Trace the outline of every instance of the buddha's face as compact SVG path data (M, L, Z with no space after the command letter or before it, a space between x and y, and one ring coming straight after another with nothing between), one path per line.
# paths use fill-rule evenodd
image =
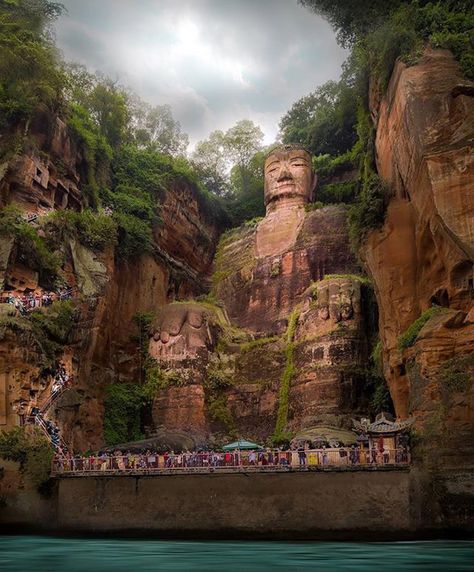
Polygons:
M277 150L268 157L264 165L265 184L264 188L265 196L265 205L273 204L276 207L280 201L284 203L281 199L290 199L292 203L301 204L306 204L311 200L313 191L316 183L316 179L312 171L311 157L308 152L303 149L291 149L289 150Z

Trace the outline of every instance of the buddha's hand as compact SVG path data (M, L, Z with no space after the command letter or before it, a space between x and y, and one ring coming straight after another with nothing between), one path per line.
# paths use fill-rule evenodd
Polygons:
M318 316L321 319L326 320L330 319L336 322L358 318L361 312L361 281L356 278L348 277L327 278L317 283L316 288L316 297Z
M162 308L157 317L154 321L150 330L150 352L155 358L168 356L182 359L196 354L200 348L206 347L211 340L211 334L208 322L208 315L205 309L197 304L189 303L172 303Z

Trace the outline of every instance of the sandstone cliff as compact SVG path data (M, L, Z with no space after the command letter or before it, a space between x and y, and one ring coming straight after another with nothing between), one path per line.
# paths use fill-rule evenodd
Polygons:
M65 439L77 450L93 449L103 445L102 424L104 415L103 390L107 383L124 381L139 383L142 375L142 349L133 316L149 312L154 314L157 308L176 299L197 296L208 288L212 260L220 229L195 186L184 182L169 184L160 199L160 224L154 229L154 252L125 261L118 258L112 246L95 252L74 238L67 239L61 246L63 264L60 270L61 281L74 289L74 325L67 341L55 357L56 363L63 361L74 380L75 395L59 399L49 414L62 428ZM3 166L0 190L3 205L13 203L31 217L57 210L81 211L86 203L81 176L83 170L84 154L80 144L76 142L61 119L45 112L39 114L31 127L29 143L21 153L13 155ZM20 328L28 327L27 321L9 305L2 303L2 339L0 343L0 423L6 428L19 424L18 414L24 414L30 406L45 401L51 388L49 368L53 363L44 361L41 351L36 351L31 338ZM13 240L4 234L1 238L1 280L3 288L18 293L49 289L38 274L19 259Z
M473 145L474 137L474 85L463 77L450 52L429 49L418 64L410 68L397 62L386 95L379 101L372 101L372 114L376 127L376 155L379 174L394 191L383 228L371 234L363 251L363 258L374 283L380 314L380 336L383 343L383 368L399 417L416 416L416 428L425 446L425 461L431 450L431 460L450 466L472 466L474 414L473 362L474 336L472 312L474 296L473 254L474 250L474 195L471 188L474 175ZM423 313L434 305L441 308L430 313ZM422 315L421 322L413 323Z

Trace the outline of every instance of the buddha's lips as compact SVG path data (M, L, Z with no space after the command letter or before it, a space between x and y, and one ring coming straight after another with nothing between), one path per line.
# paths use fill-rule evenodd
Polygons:
M287 188L291 188L295 187L295 185L294 181L285 181L285 182L278 184L275 186L275 190L277 191L282 190Z

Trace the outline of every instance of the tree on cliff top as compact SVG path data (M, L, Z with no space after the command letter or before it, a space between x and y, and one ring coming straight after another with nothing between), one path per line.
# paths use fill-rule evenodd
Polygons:
M312 10L327 20L336 31L338 42L344 47L348 47L354 44L357 40L370 33L378 26L388 19L401 5L413 5L418 7L442 5L447 10L453 12L457 11L467 13L472 12L472 0L444 0L440 2L429 0L299 0L302 5Z
M62 13L62 5L44 0L0 0L0 122L7 125L27 120L40 104L45 104L54 109L60 105L62 98L62 91L64 83L64 76L58 64L58 57L56 49L49 32L50 23Z
M303 5L324 17L335 29L339 43L345 47L354 46L365 51L365 57L370 69L383 67L383 73L386 77L390 75L395 60L399 57L411 59L423 42L428 42L435 47L450 49L458 60L464 73L470 78L474 78L474 10L472 0L389 0L299 0Z
M151 106L135 97L135 105L132 104L132 121L133 125L132 132L133 140L140 147L157 151L161 153L175 156L180 155L184 156L189 143L188 135L183 133L179 121L175 120L173 116L171 107L168 105L163 105Z
M264 211L263 204L263 157L262 150L263 133L260 127L249 120L241 120L225 132L218 130L211 133L208 139L198 143L192 156L192 164L196 170L201 181L211 192L226 199L226 204L235 225L241 224L244 220L262 215Z
M341 154L351 149L357 138L355 127L357 120L357 100L354 88L345 81L336 82L329 81L312 93L298 100L282 118L279 125L282 141L286 143L298 143L304 145L315 155L325 154L336 155Z
M357 38L369 32L395 9L398 7L403 0L300 0L300 3L320 15L328 21L336 31L337 35L337 39L343 47L347 47L353 44Z

